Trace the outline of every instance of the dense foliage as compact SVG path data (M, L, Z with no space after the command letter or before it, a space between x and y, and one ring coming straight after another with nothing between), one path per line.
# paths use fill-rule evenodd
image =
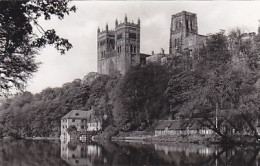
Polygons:
M197 52L195 57L190 56L189 52L184 52L179 55L175 55L168 58L166 66L154 63L143 66L137 66L132 68L123 76L117 73L113 75L100 75L92 82L77 80L65 84L59 88L47 88L40 93L33 95L29 92L20 94L6 101L1 107L1 134L21 137L28 136L59 136L60 128L60 118L73 109L79 109L86 110L93 109L96 116L104 117L105 114L107 118L103 126L103 130L115 133L122 131L143 130L150 126L159 119L180 118L190 119L190 123L195 117L203 125L213 130L226 140L231 140L233 135L250 135L258 139L259 137L257 130L259 126L258 122L260 117L260 86L259 61L255 59L259 54L259 44L258 35L251 38L246 38L241 35L241 31L237 30L231 32L228 36L223 33L218 33L208 37L206 47Z
M213 35L208 38L207 45L201 52L200 54L203 58L198 63L193 70L183 70L179 72L174 72L169 82L169 86L167 90L171 103L174 107L174 111L177 116L190 119L201 118L201 123L210 128L225 139L231 139L230 135L237 134L246 134L253 135L258 139L258 134L257 132L260 107L259 84L259 67L257 66L259 62L252 60L252 56L256 54L256 48L251 47L253 43L249 44L247 43L254 41L247 38L242 38L239 31L232 31L228 37L221 33Z
M73 109L81 109L88 108L87 101L89 97L90 88L88 85L82 84L80 80L76 80L71 83L64 84L61 88L48 88L44 90L40 93L34 95L29 92L22 93L15 96L4 103L1 107L1 123L2 131L4 135L8 135L20 137L29 136L58 136L60 129L60 118Z
M55 0L49 1L45 0L37 1L21 0L23 1L1 1L0 8L0 97L12 88L17 88L18 90L22 90L27 80L33 72L37 72L38 64L35 60L35 56L38 50L48 45L53 45L62 55L73 46L65 39L59 37L54 29L45 30L39 23L39 19L43 17L46 20L50 20L52 16L56 16L60 19L63 19L65 15L68 15L71 11L75 11L75 6L69 7L69 0Z

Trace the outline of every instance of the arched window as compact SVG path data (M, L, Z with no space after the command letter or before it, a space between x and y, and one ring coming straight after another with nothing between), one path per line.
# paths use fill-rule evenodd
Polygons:
M133 52L133 48L131 44L130 46L130 52L132 53Z
M186 28L188 31L189 27L189 20L186 20Z

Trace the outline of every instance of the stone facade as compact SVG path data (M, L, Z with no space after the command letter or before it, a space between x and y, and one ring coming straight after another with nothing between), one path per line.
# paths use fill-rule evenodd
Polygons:
M88 111L78 110L73 110L71 111L61 118L61 140L65 140L78 139L78 137L82 134L86 134L86 132L99 131L102 129L101 124L102 121L94 116L94 114L93 110ZM76 127L76 131L74 131L70 133L69 134L68 129L70 126L74 126Z
M196 50L205 45L206 40L206 36L200 35L198 33L197 15L195 13L191 13L186 11L182 11L182 12L172 15L171 21L170 38L169 50L169 54L175 54L181 52L185 50L192 52L196 51Z
M124 22L119 24L117 20L115 22L115 30L108 30L108 25L106 25L106 29L102 32L98 27L97 41L98 63L97 61L98 67L98 74L107 74L109 75L117 71L121 73L121 74L125 74L129 68L130 69L133 66L140 64L140 22L139 18L137 24L129 22L128 23L127 16L125 16Z

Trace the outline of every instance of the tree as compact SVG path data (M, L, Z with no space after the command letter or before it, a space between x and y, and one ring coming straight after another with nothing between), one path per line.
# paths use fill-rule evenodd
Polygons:
M40 48L42 48L47 45L53 45L62 54L63 54L72 47L68 40L62 38L57 35L54 29L44 30L39 23L39 18L44 17L45 20L50 20L52 16L56 16L60 19L62 19L72 11L76 10L75 6L69 7L69 0L57 0L49 1L45 0L39 1L33 1L25 0L23 1L9 1L1 2L0 9L0 80L0 96L7 92L12 88L22 90L27 80L32 74L34 72L36 72L39 64L35 60L35 56ZM36 28L38 30L38 34L34 34Z
M125 114L128 115L128 120L132 122L136 125L140 125L143 121L144 122L149 125L153 122L153 120L157 119L164 116L168 110L168 104L166 99L164 95L164 92L167 87L169 76L169 74L166 67L158 64L149 64L143 67L138 66L131 69L127 72L122 81L121 84L119 97L124 106L126 111Z
M258 137L256 126L257 120L259 116L259 88L257 88L256 84L259 79L259 73L252 69L248 63L239 57L241 51L251 50L251 48L245 48L246 45L241 45L230 50L230 44L227 39L229 38L221 33L209 36L206 48L201 53L203 58L193 70L185 70L173 74L169 82L167 93L177 115L183 117L190 118L191 120L195 118L201 118L201 123L205 126L209 127L226 140L231 140L230 134L232 134L234 130L238 133L252 133L257 139ZM245 47L242 50L241 47Z

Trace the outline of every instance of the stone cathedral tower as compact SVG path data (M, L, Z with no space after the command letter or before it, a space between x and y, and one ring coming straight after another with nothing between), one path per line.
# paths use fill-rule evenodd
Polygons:
M170 36L170 40L169 53L172 54L176 53L182 50L183 49L184 39L191 35L194 35L198 33L197 18L196 14L185 11L182 11L182 12L172 15L171 21Z
M128 22L127 16L126 15L123 22L119 24L116 18L115 25L115 30L109 30L106 24L106 29L102 32L98 27L97 38L97 50L98 58L97 56L98 73L103 74L112 74L118 71L122 74L124 74L133 66L140 64L140 18L136 24L132 22Z

